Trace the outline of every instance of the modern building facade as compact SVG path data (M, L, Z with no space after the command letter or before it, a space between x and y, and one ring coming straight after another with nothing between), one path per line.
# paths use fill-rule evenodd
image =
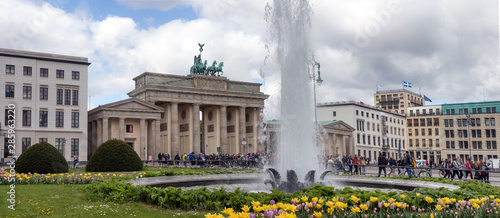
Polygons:
M497 111L500 107L500 101L491 101L489 102L479 102L465 103L445 104L441 105L442 109L441 124L442 128L440 134L444 141L442 151L443 158L453 158L455 157L464 159L471 157L472 161L486 160L491 158L495 159L500 156L497 143L499 138L496 133L500 130L496 123L499 119L500 115Z
M425 102L423 96L420 94L415 93L405 89L401 89L397 90L393 90L377 91L374 95L374 104L376 108L380 108L396 113L401 114L405 114L407 108L412 107L425 106Z
M368 157L372 160L376 160L380 151L385 157L398 157L400 149L402 154L407 150L405 136L405 117L403 115L378 108L359 102L352 101L344 102L319 103L317 106L318 121L340 120L344 122L348 125L354 127L353 136L354 140L352 152L345 155L355 155Z
M6 49L0 49L0 65L6 71L0 72L0 108L0 116L6 118L0 121L0 138L3 143L2 156L6 158L10 156L18 156L33 144L44 141L54 145L64 156L68 161L78 155L81 161L87 161L87 123L88 69L89 63L88 58ZM9 153L7 132L12 121L15 123L15 154Z
M441 127L442 124L441 115L442 110L441 105L435 105L431 106L412 107L408 108L407 117L406 116L408 149L411 156L427 160L431 163L439 163L439 161L442 157L442 143L443 141Z

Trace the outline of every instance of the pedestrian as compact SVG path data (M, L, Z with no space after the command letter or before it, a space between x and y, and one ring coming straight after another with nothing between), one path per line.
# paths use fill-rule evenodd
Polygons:
M467 175L471 175L470 176L471 181L473 179L472 168L470 161L470 158L467 158L465 166L466 172L465 179L467 179Z
M78 156L74 156L74 168L80 167L79 166L79 162L78 164L79 159L78 161Z
M459 171L459 165L457 159L455 158L457 157L453 158L452 166L453 170L453 173L451 177L451 180L454 180L456 174L457 178L460 178Z
M380 177L382 171L384 171L384 177L388 176L387 175L386 170L387 161L385 157L386 156L383 156L381 152L379 152L378 163L379 168L378 177Z
M490 183L489 180L489 168L486 163L486 162L481 161L483 165L483 171L484 169L483 176L483 182Z
M412 177L412 175L410 165L412 165L412 160L410 156L408 151L406 151L406 154L404 159L403 162L406 168L407 173L410 178Z
M389 160L390 171L389 175L390 177L393 172L394 168L397 164L397 163L393 157L390 157Z
M354 175L358 175L359 173L359 160L356 154L353 159L354 171Z

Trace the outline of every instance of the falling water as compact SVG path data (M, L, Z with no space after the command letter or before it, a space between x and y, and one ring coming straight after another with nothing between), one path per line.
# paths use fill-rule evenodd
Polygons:
M309 46L309 36L311 9L308 0L274 0L274 5L266 7L266 20L270 26L269 31L272 39L273 55L277 60L281 73L281 115L280 119L281 127L280 144L278 150L279 157L276 168L283 174L289 169L294 169L298 174L300 179L305 177L306 171L318 168L318 156L319 152L315 145L314 135L315 129L313 121L314 108L312 99L311 82L310 75L308 72L308 58L311 54Z

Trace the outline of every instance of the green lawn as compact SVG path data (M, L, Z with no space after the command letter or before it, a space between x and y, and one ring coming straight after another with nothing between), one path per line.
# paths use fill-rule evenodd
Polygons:
M6 200L9 187L3 184L0 188L0 192L3 196L0 202L0 217L44 217L48 215L55 217L76 217L99 216L105 215L111 217L178 217L180 218L203 217L206 212L200 211L165 210L157 207L140 203L129 203L119 204L101 201L90 201L85 195L83 188L87 185L18 185L15 190L16 194L16 202L15 211L8 209L9 204Z

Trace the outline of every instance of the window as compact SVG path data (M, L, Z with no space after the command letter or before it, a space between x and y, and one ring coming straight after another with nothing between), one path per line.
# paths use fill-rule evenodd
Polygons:
M126 132L129 133L133 133L133 125L126 125ZM359 139L358 142L359 144Z
M481 125L480 118L476 118L475 121L476 119L476 126L480 127Z
M46 68L40 68L40 77L48 77L48 69Z
M432 147L433 145L433 139L429 139L429 147Z
M449 121L450 125L450 127L454 127L454 124L452 123L454 123L453 120L454 119L450 119Z
M415 136L418 136L419 134L419 133L418 129L415 129Z
M450 130L450 138L454 138L454 130Z
M486 141L487 149L491 149L491 141Z
M79 112L72 112L71 121L71 127L76 128L80 127L79 126Z
M22 138L22 152L26 151L31 145L31 138Z
M428 135L431 136L432 136L432 129L430 128L428 128Z
M451 109L450 112L451 110L451 115L455 115L455 109Z
M356 111L356 115L359 115L359 111L357 109Z
M15 66L13 65L6 65L6 73L9 74L15 74Z
M491 113L491 108L489 107L486 108L486 113Z
M492 107L492 113L496 113L496 107Z
M440 147L439 139L436 139L436 147Z
M469 113L467 108L465 109L464 110L465 114L468 114Z
M439 118L433 118L434 126L439 126Z
M481 135L481 130L477 130L476 133L477 131L477 137L479 138L483 137Z
M472 138L476 138L476 130L471 130L471 136Z
M72 95L73 93L72 100L72 105L78 105L78 90L72 90Z
M451 149L455 149L455 141L451 141L450 143L451 145Z
M39 118L40 116L39 120L40 120L39 126L42 127L47 127L48 115L48 111L42 111L42 109L39 113Z
M23 86L23 99L31 99L32 97L32 87L30 86Z
M15 86L13 85L6 85L5 88L5 97L14 97L15 93L14 95L15 91Z
M64 78L64 70L56 70L56 78Z
M360 134L357 134L357 144L360 144Z
M425 129L421 129L421 135L424 136L425 136Z
M490 130L489 129L485 130L486 132L486 138L490 138L491 136Z
M62 105L63 103L63 89L57 89L57 91L56 104Z
M64 104L66 105L70 105L71 103L71 90L69 89L65 89Z
M435 128L435 136L438 136L439 134L439 128Z
M72 71L72 79L77 80L81 79L80 78L80 72L76 71Z
M407 120L407 125L408 127L412 127L412 120L410 119Z
M490 122L489 118L484 118L485 124L485 126L490 126Z
M27 75L31 76L32 74L32 67L26 66L24 66L23 69L23 75Z
M419 139L415 139L415 146L418 147L419 147Z
M335 118L336 114L336 111L333 111L333 115Z
M23 112L22 117L23 115L22 119L22 122L23 126L31 126L31 110L24 110L21 112Z
M64 127L64 112L62 111L56 111L56 127Z
M492 149L496 150L497 148L497 142L496 141L492 141Z
M482 108L478 108L478 114L482 114Z
M426 140L424 139L422 139L422 147L426 147Z
M71 157L78 156L79 154L79 139L77 138L72 138L71 141Z
M449 127L449 120L447 119L443 120L445 121L445 127Z
M56 148L64 155L64 150L65 138L56 138L55 141Z
M457 119L457 125L458 127L462 127L462 119Z
M477 143L478 149L483 149L482 146L482 141L478 141Z
M41 143L42 142L48 142L48 139L46 138L39 138L39 142Z
M413 140L411 139L409 139L409 147L413 147Z
M495 126L495 118L490 118L490 122L491 126Z
M48 87L40 87L40 100L48 100Z

